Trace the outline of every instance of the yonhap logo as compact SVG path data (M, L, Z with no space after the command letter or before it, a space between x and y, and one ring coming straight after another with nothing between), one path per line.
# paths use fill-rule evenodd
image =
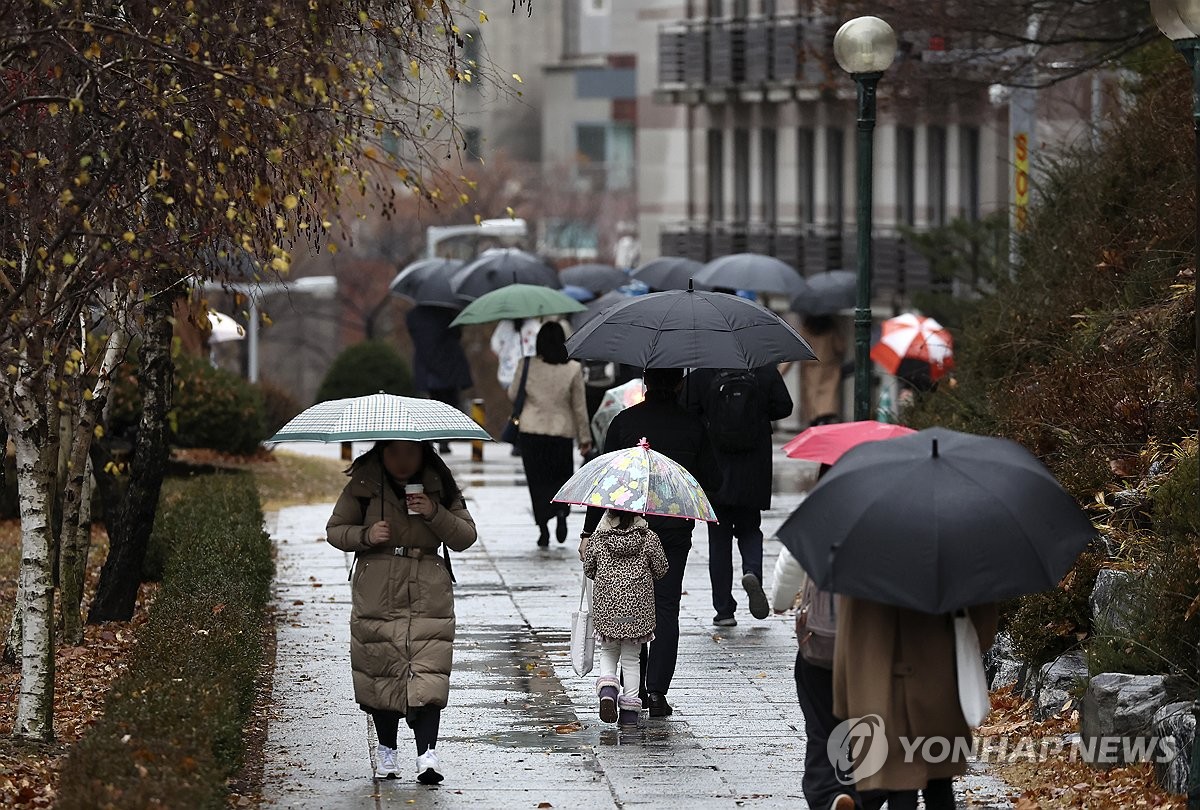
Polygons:
M834 766L838 781L845 785L851 785L878 772L887 760L888 744L885 734L883 718L876 713L844 721L834 728L827 743L827 753Z

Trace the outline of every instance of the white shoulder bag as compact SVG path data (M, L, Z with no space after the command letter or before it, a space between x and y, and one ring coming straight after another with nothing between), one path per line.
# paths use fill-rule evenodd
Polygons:
M581 677L591 672L594 665L595 643L595 633L592 615L592 582L586 575L583 579L579 609L572 613L571 626L571 642L570 649L572 665L576 674Z
M954 616L955 645L958 689L960 704L965 719L970 729L978 728L990 712L991 706L987 680L984 670L980 645L974 624L965 609L956 612Z

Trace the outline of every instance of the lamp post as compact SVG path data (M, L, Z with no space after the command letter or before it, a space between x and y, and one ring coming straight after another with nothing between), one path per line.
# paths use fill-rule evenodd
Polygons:
M1200 267L1200 0L1150 0L1150 7L1156 23L1162 32L1166 35L1192 68L1193 80L1192 104L1197 170L1195 179L1197 195L1195 250L1195 260ZM1193 744L1188 791L1188 810L1200 810L1200 735ZM1200 380L1200 306L1195 306L1194 323L1196 347L1197 379ZM1200 699L1195 704L1196 727L1200 730Z
M841 26L834 38L834 55L839 65L854 78L857 91L856 184L857 264L857 287L855 321L855 355L854 420L859 421L870 419L870 358L872 247L873 168L873 138L876 116L876 88L879 80L894 58L897 46L896 34L888 23L874 16L864 16L850 20Z

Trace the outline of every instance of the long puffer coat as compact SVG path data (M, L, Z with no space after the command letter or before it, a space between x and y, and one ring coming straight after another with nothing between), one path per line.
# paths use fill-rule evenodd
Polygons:
M376 459L360 464L345 487L327 524L327 542L344 551L358 552L352 578L351 663L356 701L365 708L406 712L409 706L446 706L448 698L455 624L452 581L439 552L442 542L453 551L464 551L476 541L476 526L461 497L448 507L441 504L444 485L434 470L426 469L423 475L425 492L438 506L431 520L408 514L404 498L383 482L382 464ZM380 547L369 548L365 542L367 528L383 518L390 524L392 538ZM421 556L395 556L395 547L419 548Z
M668 563L660 541L644 520L639 518L629 529L617 529L607 518L601 521L599 529L589 537L583 551L584 575L594 580L592 615L597 635L607 639L631 640L644 639L652 634L656 623L653 580L662 578L667 573Z

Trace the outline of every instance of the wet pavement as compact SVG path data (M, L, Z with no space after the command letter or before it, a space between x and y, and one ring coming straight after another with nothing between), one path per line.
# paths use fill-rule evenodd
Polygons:
M519 463L501 447L489 447L487 463L471 464L463 448L450 458L480 529L480 539L469 551L454 554L458 631L449 705L443 714L439 749L447 779L437 788L419 786L412 777L376 782L371 779L371 726L353 700L348 656L350 596L347 574L350 557L324 543L324 526L333 504L291 507L270 516L268 527L278 546L278 644L273 713L267 746L265 793L270 806L311 808L440 807L546 808L683 807L689 808L806 807L799 785L804 753L803 722L791 673L796 648L790 614L756 622L741 606L736 628L713 628L705 529L697 529L685 579L679 662L669 698L676 711L670 719L645 720L642 730L622 732L598 720L592 676L576 678L569 662L569 625L583 577L575 548L582 512L571 515L572 539L538 550ZM812 473L806 464L777 462L777 496L762 525L768 538L801 498L797 493ZM1005 806L1006 787L983 774L963 780L963 800L975 806ZM400 762L415 771L415 750L401 725ZM780 544L767 540L764 567L769 579Z

